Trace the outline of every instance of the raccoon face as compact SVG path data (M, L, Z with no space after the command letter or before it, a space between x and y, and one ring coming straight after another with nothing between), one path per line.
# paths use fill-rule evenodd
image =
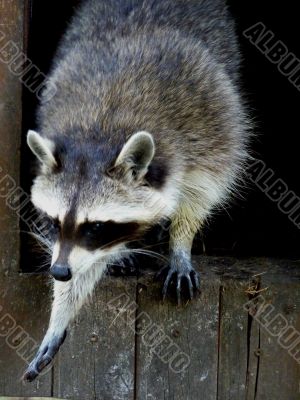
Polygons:
M136 240L142 236L146 230L170 214L172 201L163 191L156 189L147 183L146 176L155 154L155 147L152 135L146 132L139 132L131 136L118 153L107 159L99 154L96 145L88 146L83 143L77 143L60 150L55 142L44 138L34 131L28 131L28 145L41 163L41 172L34 182L32 189L32 201L35 206L53 220L54 230L51 268L50 271L57 280L69 280L75 274L83 273L97 263L112 262L121 257L127 243Z

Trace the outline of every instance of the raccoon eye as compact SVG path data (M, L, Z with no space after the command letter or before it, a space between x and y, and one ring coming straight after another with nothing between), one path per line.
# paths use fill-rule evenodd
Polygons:
M92 227L93 230L97 230L103 227L104 224L101 222L95 222Z
M84 230L85 235L90 236L94 236L100 233L102 230L104 226L104 223L100 222L93 222L95 223L91 223L87 224Z
M91 225L91 230L93 231L97 231L103 228L104 224L105 223L100 222L96 222L92 224Z

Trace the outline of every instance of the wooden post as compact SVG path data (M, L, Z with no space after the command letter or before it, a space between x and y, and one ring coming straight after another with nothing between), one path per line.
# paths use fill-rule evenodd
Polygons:
M18 57L18 62L22 60L28 0L0 0L0 321L1 325L0 346L0 396L10 395L17 396L51 396L51 372L37 381L34 385L25 387L21 382L20 378L27 364L19 340L23 341L24 346L23 350L30 353L31 349L40 341L48 319L47 313L49 302L47 298L47 287L40 278L31 280L30 276L26 277L19 275L20 246L19 233L18 200L20 193L19 181L20 169L20 150L22 126L22 84L13 68L17 66L13 62ZM16 210L8 203L14 198ZM3 325L6 320L7 326ZM15 197L11 195L15 193Z
M9 275L16 272L19 268L19 221L17 213L11 210L6 203L8 198L12 192L19 184L19 169L22 115L22 86L17 76L10 71L10 67L14 58L23 51L24 13L24 8L27 1L19 0L0 0L0 122L0 230L0 275Z

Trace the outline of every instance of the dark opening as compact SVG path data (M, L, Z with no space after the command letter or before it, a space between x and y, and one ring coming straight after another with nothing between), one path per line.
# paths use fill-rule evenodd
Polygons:
M281 3L264 4L257 0L230 0L229 4L236 21L244 61L242 72L242 85L256 125L255 131L256 137L253 147L253 153L255 157L262 160L274 173L273 181L280 178L284 181L288 188L300 196L298 141L300 98L300 91L278 70L277 65L270 62L243 34L245 30L260 21L275 34L274 41L280 40L287 46L289 51L300 57L298 14L295 3L283 8ZM244 200L236 199L227 210L217 212L205 229L202 235L207 255L268 256L295 258L300 256L300 239L299 228L278 207L278 202L272 200L253 183L243 192ZM45 74L48 72L54 52L76 6L81 2L74 0L44 2L32 0L28 26L28 56ZM24 127L21 176L22 186L29 193L33 175L32 166L33 159L25 144L25 136L27 129L35 127L35 109L37 105L36 96L24 88ZM44 263L43 259L32 250L32 243L26 235L22 235L22 269L27 272L40 270L40 266ZM194 252L198 254L204 250L199 236L195 241ZM28 229L23 223L22 230ZM272 182L267 183L270 188Z
M59 41L65 31L76 6L81 2L78 0L66 0L64 1L54 0L47 2L36 0L29 0L28 5L28 12L26 17L27 33L25 40L25 47L29 58L43 73L47 75ZM28 194L34 177L35 160L28 148L26 144L26 134L29 129L35 129L35 110L38 104L38 100L35 94L23 87L23 131L21 161L21 185ZM49 258L35 239L31 238L27 233L21 233L21 267L23 272L41 272L47 270ZM21 232L28 231L28 225L21 219Z

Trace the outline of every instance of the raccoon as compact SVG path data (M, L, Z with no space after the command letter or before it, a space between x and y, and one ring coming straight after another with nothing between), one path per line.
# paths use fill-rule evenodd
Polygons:
M224 0L87 0L82 2L60 44L49 77L49 84L56 87L56 94L50 99L42 100L37 113L37 131L28 131L28 145L39 161L40 168L32 188L32 201L35 207L53 220L55 233L51 247L52 258L50 272L54 279L54 298L49 327L36 356L23 377L31 382L53 358L65 338L67 326L91 293L109 264L117 262L130 254L129 244L139 239L152 227L164 221L170 221L170 252L168 265L164 269L163 297L169 293L170 283L175 284L179 302L183 281L191 298L199 287L200 279L191 262L191 250L194 236L217 207L223 206L238 189L246 161L249 134L247 115L240 91L239 78L240 54L232 20Z

